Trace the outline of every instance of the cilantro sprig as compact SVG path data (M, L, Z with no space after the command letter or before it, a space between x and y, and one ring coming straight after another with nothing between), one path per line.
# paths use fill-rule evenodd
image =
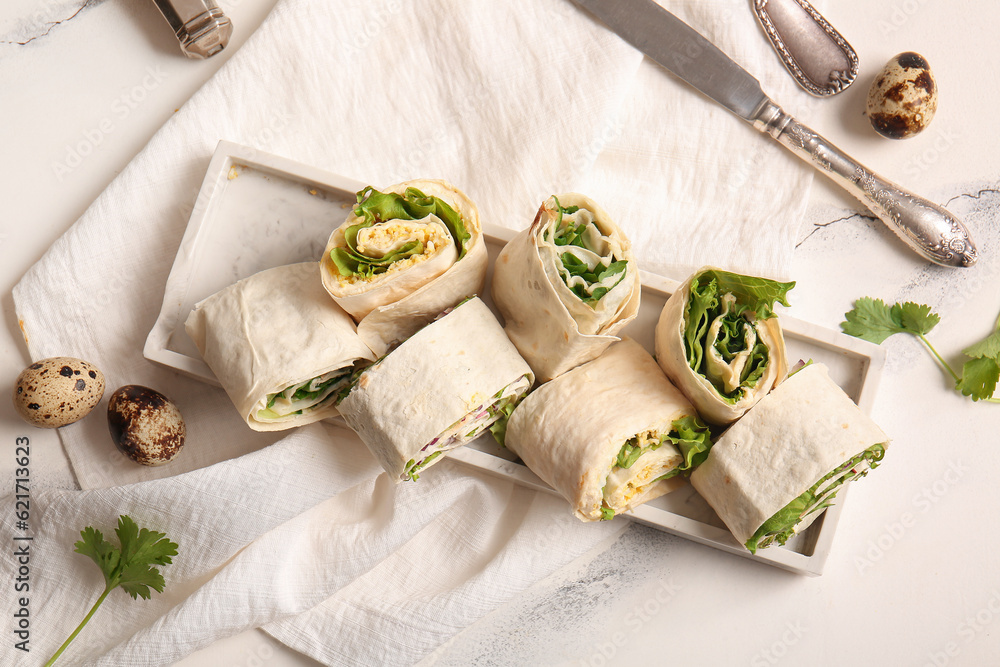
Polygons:
M1000 319L995 323L993 332L986 338L962 351L967 358L963 366L961 375L938 353L926 336L940 322L940 316L933 312L929 306L912 302L896 303L890 306L880 299L865 297L856 301L853 309L845 314L846 320L840 326L845 333L878 344L898 333L906 333L919 339L955 382L955 389L973 400L1000 403L1000 399L993 396L1000 378Z
M165 583L164 578L156 566L169 565L177 552L178 545L167 539L165 534L138 527L128 515L121 515L116 530L120 545L116 547L105 539L100 531L91 526L81 530L81 540L75 543L74 551L92 559L102 571L106 584L105 589L83 620L45 665L51 666L87 624L104 601L114 589L120 587L134 599L141 597L148 600L151 596L151 589L162 594Z

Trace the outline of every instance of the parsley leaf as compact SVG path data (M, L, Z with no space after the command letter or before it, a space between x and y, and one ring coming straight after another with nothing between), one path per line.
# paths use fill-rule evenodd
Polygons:
M963 354L970 358L964 365L961 380L957 382L956 387L963 395L970 396L973 401L990 400L996 389L1000 373L1000 330L995 330L992 334L982 341L963 350Z
M956 390L976 401L1000 402L1000 398L993 398L1000 376L1000 319L996 324L992 333L985 339L965 349L963 353L968 359L963 366L961 375L937 352L926 336L940 321L940 317L931 311L929 306L912 302L898 303L890 306L881 300L865 297L855 301L854 308L845 314L846 320L840 324L845 333L878 344L897 333L906 333L917 337L954 381Z
M116 547L104 538L103 534L92 526L81 530L81 540L75 543L75 551L92 559L102 571L106 584L105 589L85 618L47 663L45 667L52 665L84 627L105 599L115 588L120 587L134 599L141 597L148 600L151 596L151 589L162 593L165 585L164 578L156 566L170 565L179 545L170 541L165 534L139 527L128 515L121 515L116 530L120 546Z
M961 379L957 382L956 387L963 395L969 396L975 401L989 399L993 395L1000 377L1000 365L996 359L988 357L982 357L968 360L964 365Z
M847 321L841 324L843 331L848 334L880 345L890 336L899 333L908 333L919 336L929 333L940 320L939 316L931 311L929 306L908 302L902 304L897 303L890 307L881 300L865 297L856 301L853 310L845 314Z

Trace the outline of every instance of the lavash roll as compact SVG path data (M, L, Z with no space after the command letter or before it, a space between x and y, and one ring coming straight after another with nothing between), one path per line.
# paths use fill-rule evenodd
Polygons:
M625 338L611 346L600 356L538 387L515 408L507 424L505 443L531 470L569 502L576 516L585 522L609 518L608 510L616 514L663 495L683 484L679 469L692 467L702 460L709 445L705 427L705 449L683 453L670 442L663 442L655 450L643 453L629 468L619 468L616 464L625 444L642 437L657 442L661 435L671 432L678 420L696 420L697 416L692 404L669 382L648 352L632 339ZM659 477L668 474L672 477L654 482Z
M420 241L424 250L410 258L391 263L388 270L369 277L343 275L331 255L334 249L347 249L347 236L351 229L364 221L358 205L331 235L320 263L321 281L328 293L358 323L358 334L379 357L395 343L407 338L443 311L468 297L481 293L485 282L488 259L477 208L474 202L456 187L442 180L425 179L408 181L377 191L367 188L359 193L359 205L372 194L399 194L417 191L428 198L437 197L458 214L469 237L464 241L457 239L443 219L432 213L413 221L388 218L358 232L358 239L374 257L407 241Z
M491 281L491 297L504 319L506 332L533 370L539 382L545 382L597 356L620 338L616 335L638 314L641 290L637 264L629 240L607 212L591 199L579 194L571 193L551 197L541 205L532 224L505 245L497 259ZM605 262L625 260L627 264L622 279L594 304L586 303L570 289L560 272L564 269L560 256L568 246L558 246L549 239L560 220L560 208L579 207L579 212L565 216L567 220L587 216L580 222L591 222L599 233Z
M317 278L317 262L306 262L265 270L236 283L199 302L186 319L185 329L246 423L255 431L277 431L299 426L338 415L336 401L340 390L349 386L351 373L359 366L376 359L371 351L357 335L355 325L349 316L330 299ZM323 404L300 414L288 414L272 420L259 418L273 396L280 405L294 408L295 404L274 396L282 391L330 375Z
M355 385L340 404L340 411L347 424L357 433L392 479L399 481L418 478L418 472L440 460L447 451L472 440L490 427L527 392L534 380L531 370L508 339L492 312L479 298L471 298L423 328L359 375Z
M704 276L717 273L753 281L766 280L722 271L713 267L703 267L689 277L670 297L662 310L656 326L654 340L657 361L670 379L693 403L701 416L710 423L722 425L729 424L740 417L784 378L787 372L785 345L780 323L776 315L765 319L752 317L751 326L756 340L767 347L768 359L763 373L754 385L738 388L736 397L727 397L702 370L694 370L689 363L687 344L685 338L689 315L689 305L692 301L692 286ZM745 298L734 294L733 307L741 305ZM795 283L766 282L789 289ZM707 352L713 342L702 338L701 343ZM709 323L710 334L717 327L721 318Z
M705 462L692 473L691 482L728 527L738 542L752 551L766 546L773 540L781 544L795 533L801 532L822 513L822 507L802 517L792 510L792 528L783 537L760 535L755 543L747 544L764 523L798 499L821 479L851 462L843 474L863 476L868 469L876 467L889 443L889 438L843 391L830 377L824 364L812 363L794 373L753 407L717 440Z

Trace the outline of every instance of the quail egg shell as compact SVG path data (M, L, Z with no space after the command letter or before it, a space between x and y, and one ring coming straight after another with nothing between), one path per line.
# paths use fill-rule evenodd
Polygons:
M19 415L30 424L44 428L57 428L77 421L88 415L103 397L105 386L105 378L99 370L88 362L73 357L54 357L41 360L31 364L20 373L16 381L13 394L13 402Z
M168 463L179 453L185 443L186 427L181 414L175 403L158 391L139 385L126 385L116 390L109 399L107 414L110 433L117 448L128 457L137 463L148 466L158 466Z
M918 53L904 52L893 57L882 69L873 81L868 93L866 113L874 129L883 136L894 139L902 139L912 137L926 128L933 118L937 108L938 96L937 84L926 59Z

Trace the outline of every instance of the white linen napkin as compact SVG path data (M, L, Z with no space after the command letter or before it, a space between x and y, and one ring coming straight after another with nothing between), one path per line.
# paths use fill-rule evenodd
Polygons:
M606 140L578 187L613 211L629 236L643 268L681 281L703 265L786 280L800 223L804 214L814 170L774 141L656 64L645 58L632 82L619 115L601 131ZM807 120L815 100L796 86L770 46L747 3L729 0L663 1L659 3L703 34L759 81L766 95L801 120Z
M131 383L151 386L177 401L188 427L188 444L179 459L159 469L136 466L114 450L103 417L106 400L88 418L59 431L82 492L42 491L34 496L36 575L31 598L36 621L32 659L15 652L10 661L24 665L52 652L83 616L101 589L96 567L71 549L82 527L93 524L109 536L120 513L165 533L182 546L174 565L164 568L167 592L136 603L116 591L61 660L61 664L167 665L216 639L256 626L326 664L411 664L490 610L621 529L625 521L584 525L571 518L564 503L444 460L414 484L390 486L355 435L317 424L283 435L248 431L223 392L152 365L142 357L142 346L159 310L167 275L213 149L220 139L234 140L380 186L415 177L445 177L477 200L483 220L520 229L529 224L540 201L554 192L588 189L632 234L646 269L743 260L760 272L781 273L795 237L772 220L789 227L807 194L809 172L773 150L751 164L781 186L768 197L752 197L758 186L738 170L714 171L748 136L740 121L706 115L705 101L644 62L639 54L566 0L428 0L400 2L282 0L258 31L169 122L15 288L14 298L32 359L65 355L87 359L105 372L109 390ZM664 4L690 15L693 24L767 80L782 73L773 53L740 45L763 41L741 0L677 1ZM705 233L723 240L717 245L663 243L689 220L667 214L687 199ZM646 146L651 134L669 127L674 118L683 143ZM663 106L674 110L653 129L638 126ZM728 246L750 230L759 243L747 251ZM711 7L726 11L733 23L715 24ZM9 545L14 527L5 522L0 532ZM683 158L687 141L700 158Z

